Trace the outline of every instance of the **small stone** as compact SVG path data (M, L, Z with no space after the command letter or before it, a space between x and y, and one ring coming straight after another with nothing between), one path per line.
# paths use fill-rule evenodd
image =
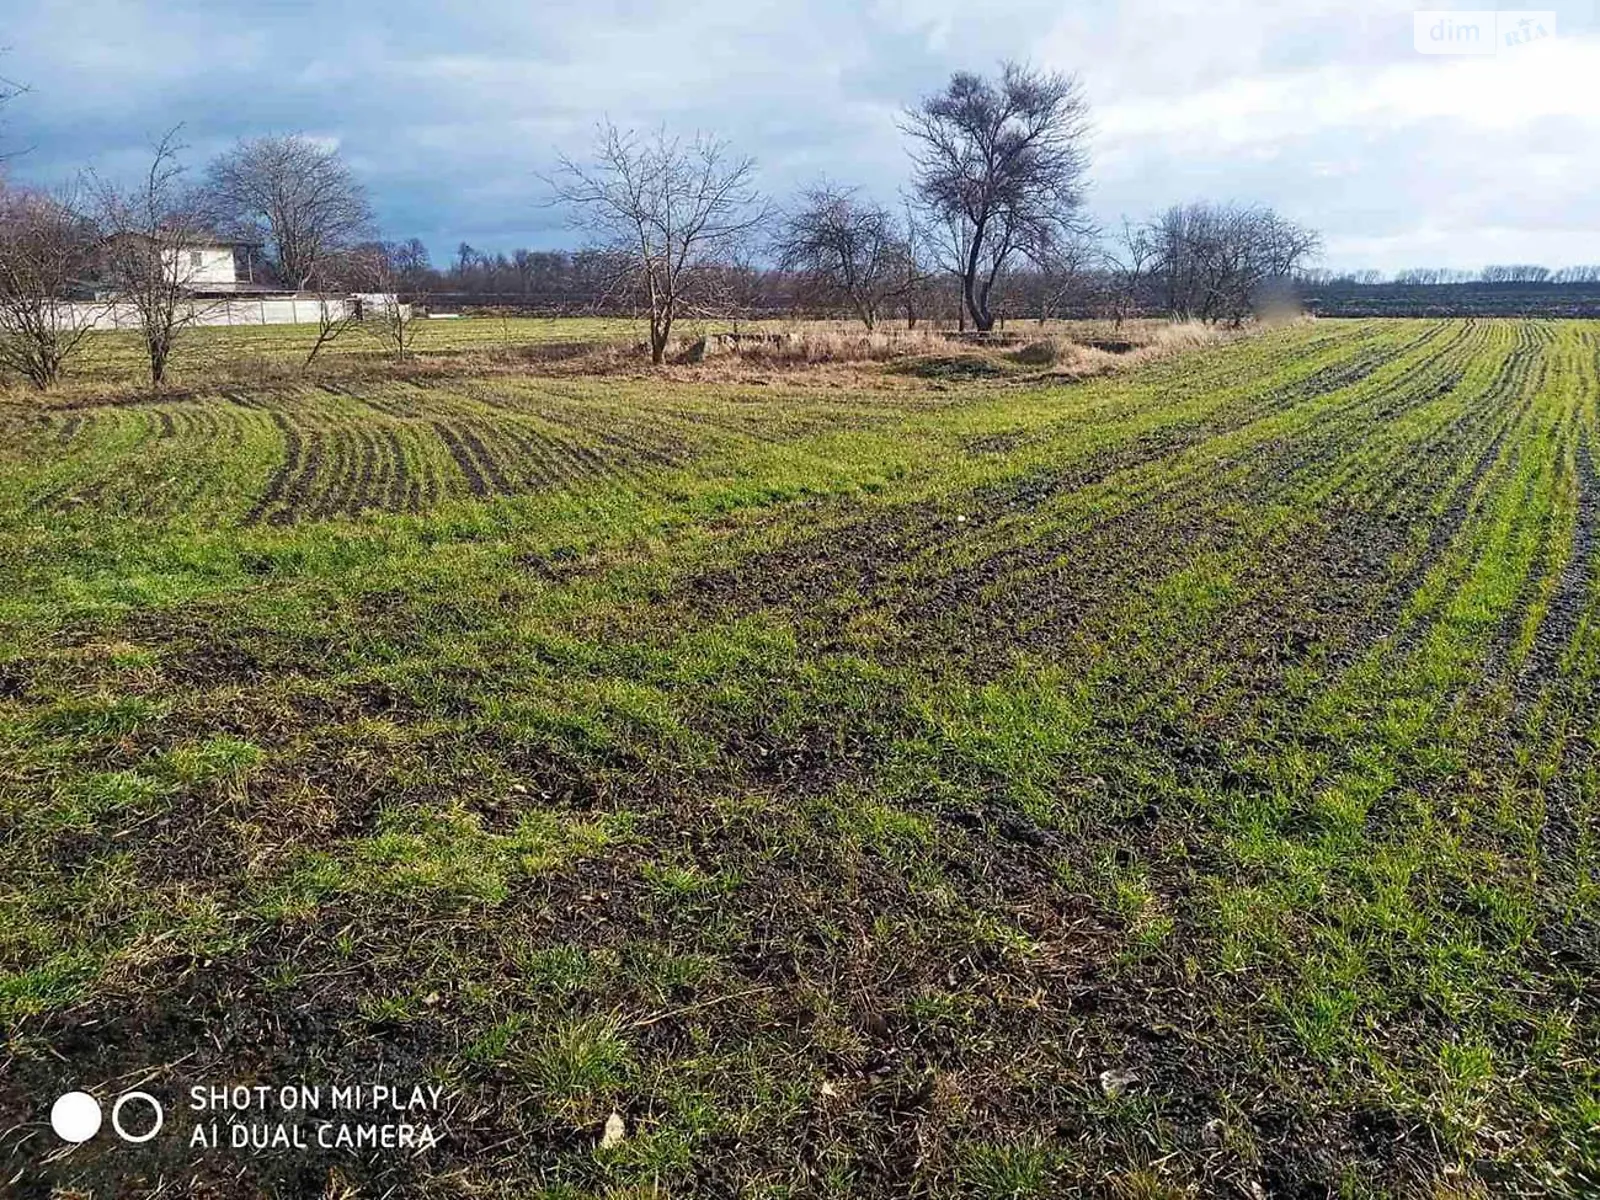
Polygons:
M626 1128L624 1119L619 1112L613 1111L607 1119L598 1148L602 1150L608 1150L622 1143L626 1135Z
M1138 1072L1128 1069L1112 1069L1101 1073L1099 1080L1103 1092L1107 1097L1114 1098L1120 1096L1139 1080Z

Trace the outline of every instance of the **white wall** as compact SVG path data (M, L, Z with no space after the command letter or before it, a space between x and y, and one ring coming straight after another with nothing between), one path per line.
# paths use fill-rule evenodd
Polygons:
M256 299L200 300L190 302L191 324L208 326L257 325L317 323L322 302L310 297L268 297ZM70 306L70 315L64 311L61 316L62 321L99 330L137 329L139 325L137 311L130 303L77 303ZM336 320L349 314L351 302L343 298L331 298L326 301L330 316ZM377 315L379 304L395 303L392 296L364 296L367 317ZM409 317L410 305L401 307Z
M222 247L196 247L179 249L176 253L176 271L175 278L189 285L206 285L236 282L234 249Z

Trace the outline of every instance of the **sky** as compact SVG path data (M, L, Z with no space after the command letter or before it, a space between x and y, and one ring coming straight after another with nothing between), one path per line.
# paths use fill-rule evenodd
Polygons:
M1182 0L696 0L692 4L615 0L474 0L470 3L272 0L0 0L0 74L30 87L4 110L0 139L12 178L53 185L88 167L111 179L137 174L154 139L179 122L192 174L239 137L300 131L336 144L370 192L385 238L420 237L442 263L462 240L485 252L581 244L543 182L561 152L581 156L602 116L626 127L712 133L757 159L763 190L780 201L821 176L894 204L910 173L899 115L958 70L993 71L1004 58L1080 75L1093 112L1089 213L1107 227L1195 198L1265 203L1324 234L1323 264L1337 269L1600 263L1600 0L1556 4L1547 36L1480 55L1418 53L1414 7L1381 0L1190 1Z

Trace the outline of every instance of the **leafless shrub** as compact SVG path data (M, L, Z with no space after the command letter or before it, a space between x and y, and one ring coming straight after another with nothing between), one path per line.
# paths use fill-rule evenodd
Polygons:
M77 211L72 197L27 190L8 190L0 185L0 366L20 373L41 390L57 382L67 361L77 351L92 327L92 321L83 318L71 299L72 288L88 273L94 244L92 224Z
M752 263L743 244L730 247L725 261L708 271L705 283L689 311L708 320L726 323L735 335L739 334L743 324L753 319L758 309L762 290L762 272Z
M910 281L907 269L912 260L907 235L896 227L892 215L881 206L861 200L852 189L843 189L823 182L802 191L798 206L786 216L774 248L780 270L795 273L812 298L828 303L844 303L855 313L869 332L876 326L882 309Z
M317 295L317 331L301 369L309 369L321 351L352 330L360 327L364 314L363 309L352 294L359 290L363 281L380 273L368 260L374 251L353 249L325 259L317 273L319 284Z
M1176 319L1239 324L1258 307L1274 306L1304 265L1320 248L1320 236L1263 207L1195 203L1174 206L1146 228L1146 236L1153 247L1152 270L1168 312Z
M1100 248L1088 234L1078 233L1057 240L1042 248L1021 278L1008 285L1008 292L1016 291L1016 312L1030 314L1041 323L1061 316L1068 310L1099 309L1103 285L1099 272L1102 255Z
M360 264L355 273L373 288L372 293L355 298L358 326L381 345L398 361L404 362L412 351L421 325L418 312L425 298L416 292L405 298L399 292L399 271L390 255L379 250L358 255L354 261Z

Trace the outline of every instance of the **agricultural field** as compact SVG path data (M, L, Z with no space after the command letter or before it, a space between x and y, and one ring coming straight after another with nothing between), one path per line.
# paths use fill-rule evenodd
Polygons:
M21 1197L1295 1197L1585 1196L1600 1193L1599 593L1595 589L1600 321L1322 321L1196 348L1083 381L965 368L701 377L508 371L358 376L0 399L0 1192ZM321 1149L211 1156L191 1147L190 1086L218 1082L441 1086L438 1146L395 1157ZM43 1110L70 1087L111 1094L136 1086L169 1101L166 1131L145 1145L57 1142Z
M316 325L277 325L205 326L190 329L179 339L171 366L172 381L179 386L205 386L219 377L242 380L297 372L313 349L318 333ZM434 359L579 343L635 342L640 336L638 322L612 317L574 318L475 318L420 321L415 334L414 353ZM69 375L69 385L80 391L109 386L126 387L148 378L148 365L140 335L132 330L95 335ZM392 352L378 339L357 325L340 334L317 353L319 363L348 366L387 359Z
M602 370L638 372L638 356L631 351L649 337L646 323L623 317L550 318L478 315L461 318L421 320L416 324L404 365L395 363L392 348L361 326L352 326L325 344L307 364L319 334L315 325L204 326L187 329L177 341L168 379L174 390L218 390L226 387L395 374L398 365L414 373L454 375L569 363L578 374ZM678 323L671 350L677 359L699 338L725 333L780 337L786 345L773 351L780 363L901 358L920 352L945 355L971 348L952 338L952 325L925 321L912 330L885 324L869 336L857 322L771 318L745 321L685 320ZM126 331L96 335L72 362L61 391L78 401L138 388L148 380L148 360L139 334ZM1148 345L1183 327L1152 319L1028 321L1013 321L996 339L1019 348L1056 340L1090 350L1108 344L1120 351ZM1003 358L988 365L1000 370L1019 364Z

